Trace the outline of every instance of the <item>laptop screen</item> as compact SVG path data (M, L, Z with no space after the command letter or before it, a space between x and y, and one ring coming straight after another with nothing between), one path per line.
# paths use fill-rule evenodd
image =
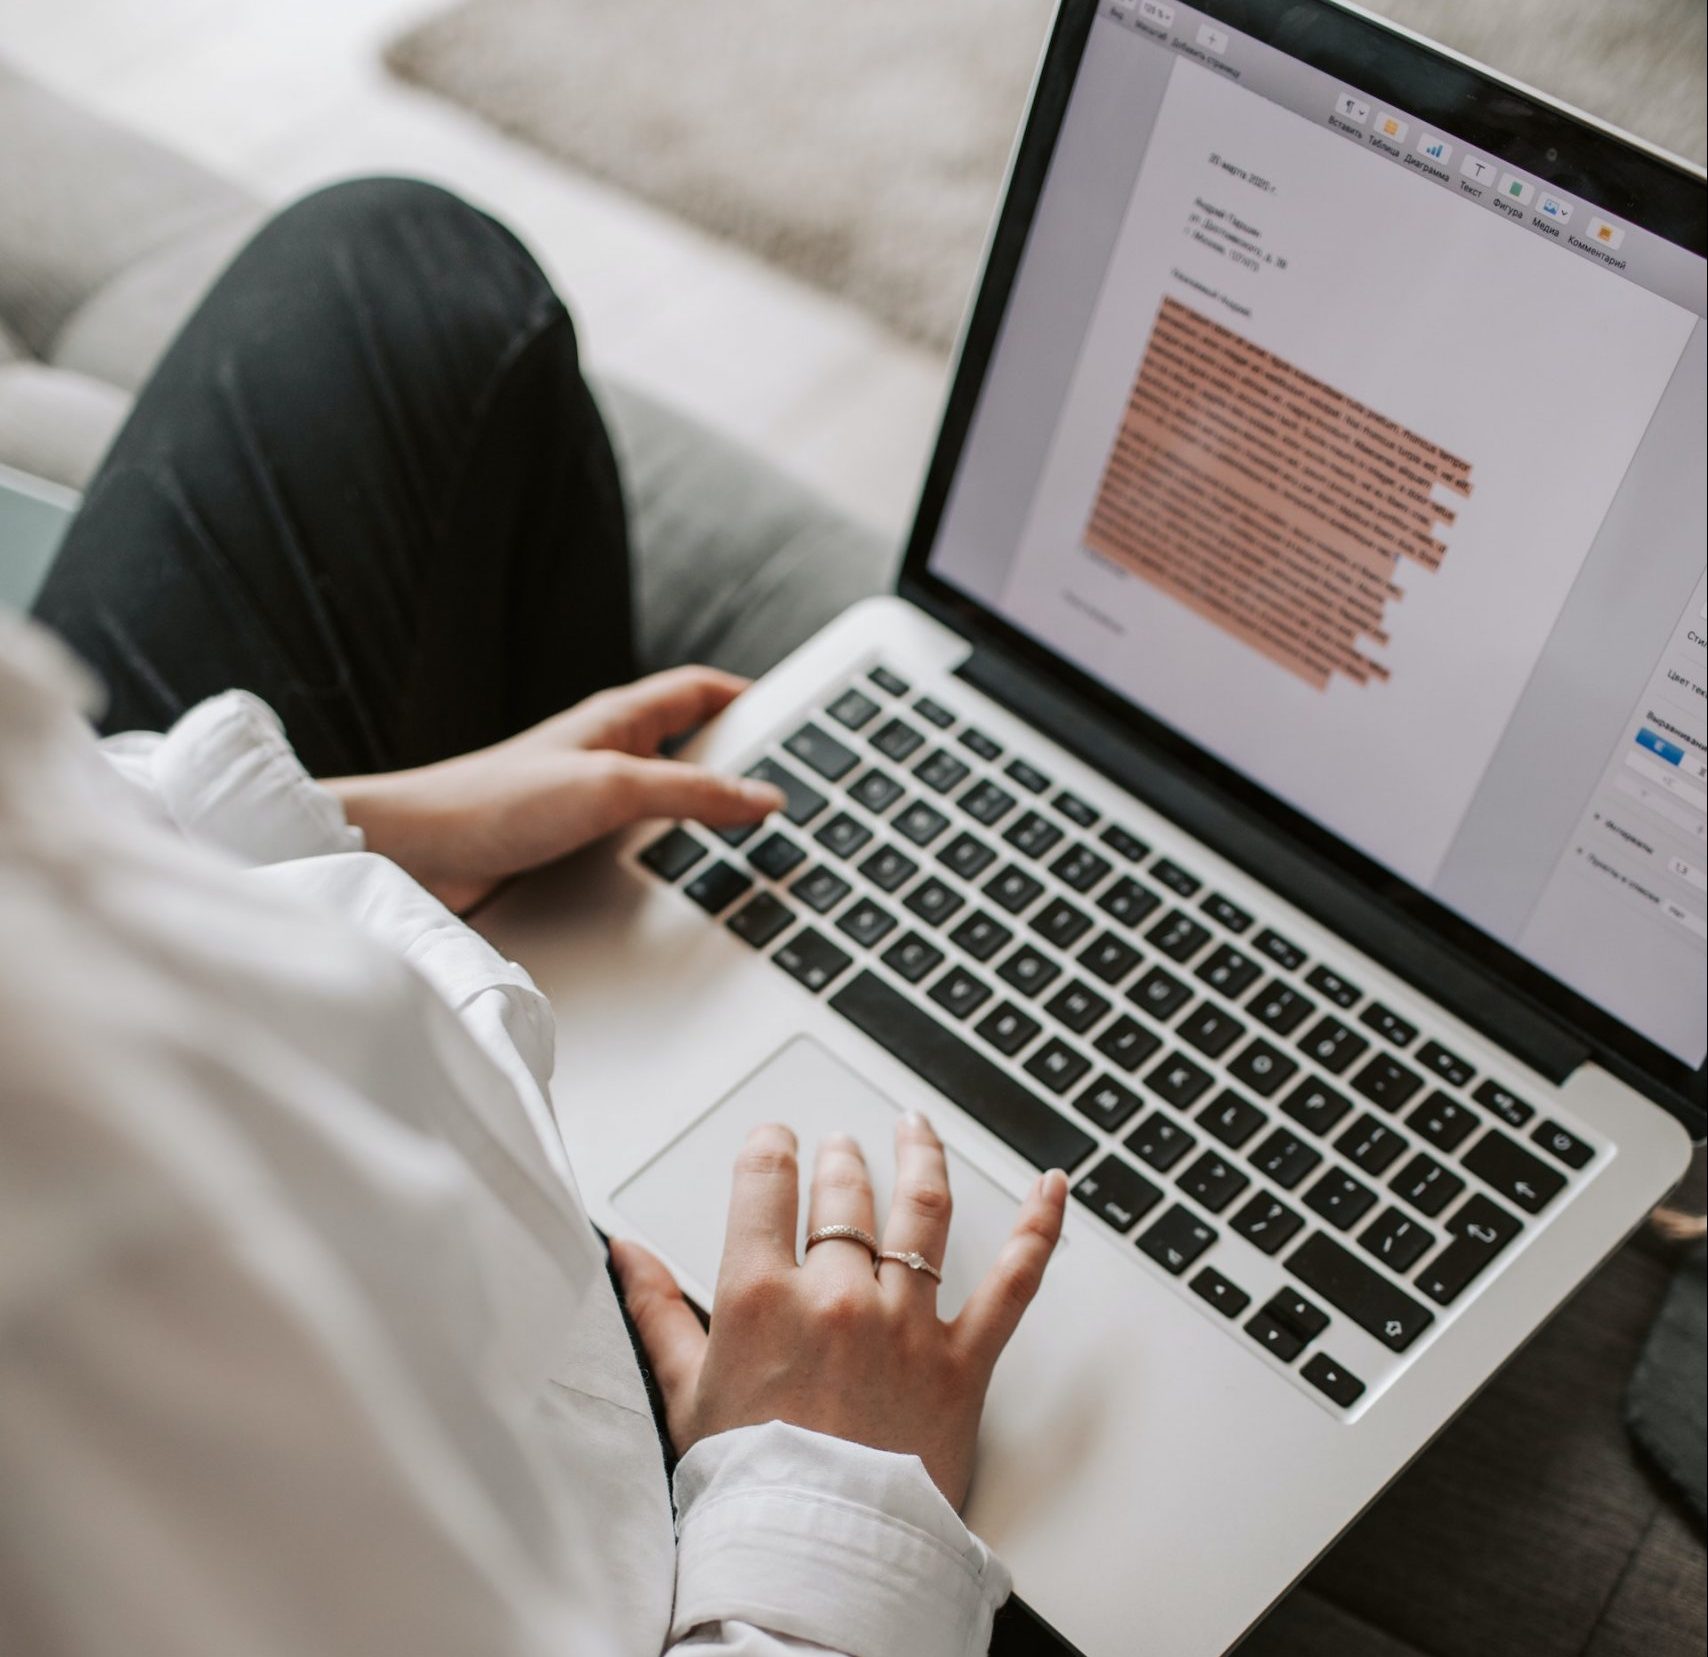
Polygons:
M1117 0L1099 5L930 554L929 571L1694 1069L1708 1048L1704 505L1707 355L1702 257L1454 128L1183 5Z

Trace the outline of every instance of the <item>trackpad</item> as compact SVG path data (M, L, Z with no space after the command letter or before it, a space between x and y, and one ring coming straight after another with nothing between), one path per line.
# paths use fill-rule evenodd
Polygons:
M732 1165L750 1129L766 1122L781 1122L793 1128L800 1141L801 1187L797 1248L805 1241L810 1173L817 1142L832 1132L848 1132L860 1142L873 1176L878 1232L882 1237L895 1173L894 1134L901 1109L857 1073L810 1038L801 1035L783 1047L617 1191L612 1202L639 1235L709 1285L715 1283L725 1230ZM939 1302L940 1315L951 1318L992 1263L1015 1223L1019 1202L952 1149L947 1153L954 1210Z

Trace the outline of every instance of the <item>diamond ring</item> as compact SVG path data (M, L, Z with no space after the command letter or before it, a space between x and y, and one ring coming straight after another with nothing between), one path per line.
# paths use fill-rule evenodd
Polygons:
M904 1265L913 1271L925 1273L938 1283L942 1281L941 1272L916 1251L879 1250L875 1252L874 1271L882 1261L893 1261Z

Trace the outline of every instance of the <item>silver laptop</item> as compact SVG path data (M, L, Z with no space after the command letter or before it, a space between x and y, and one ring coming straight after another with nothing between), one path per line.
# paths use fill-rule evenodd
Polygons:
M552 996L562 1034L555 1103L596 1220L650 1242L709 1305L735 1146L762 1119L862 1137L884 1198L896 1112L924 1108L949 1144L958 1205L941 1307L951 1314L994 1252L1038 1168L1066 1168L1074 1189L1064 1247L994 1382L968 1520L1004 1556L1033 1615L1084 1654L1225 1652L1670 1190L1703 1132L1705 1047L1705 192L1701 173L1338 4L1067 2L1058 10L970 316L897 593L842 614L697 739L697 757L781 783L788 811L747 834L656 824L508 892L483 923Z

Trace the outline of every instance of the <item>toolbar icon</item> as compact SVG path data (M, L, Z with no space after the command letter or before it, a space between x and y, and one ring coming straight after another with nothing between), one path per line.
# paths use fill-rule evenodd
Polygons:
M1461 165L1461 173L1477 185L1492 187L1496 181L1499 171L1492 163L1473 155L1467 155Z
M1611 250L1617 250L1622 244L1625 234L1624 230L1598 217L1591 217L1588 227L1588 239Z
M1535 190L1533 185L1515 175L1509 173L1502 176L1498 193L1501 197L1522 205L1529 205L1534 198Z
M1544 193L1541 197L1537 208L1541 215L1557 223L1564 224L1570 221L1572 214L1572 206L1552 194Z
M1336 113L1345 120L1363 126L1370 118L1370 105L1358 99L1349 93L1343 93L1338 99L1336 105Z
M1452 153L1451 146L1441 138L1426 132L1420 135L1417 146L1418 153L1429 159L1445 165L1450 159Z
M1380 135L1397 144L1403 142L1409 129L1407 124L1389 112L1382 112L1377 118L1375 131Z

